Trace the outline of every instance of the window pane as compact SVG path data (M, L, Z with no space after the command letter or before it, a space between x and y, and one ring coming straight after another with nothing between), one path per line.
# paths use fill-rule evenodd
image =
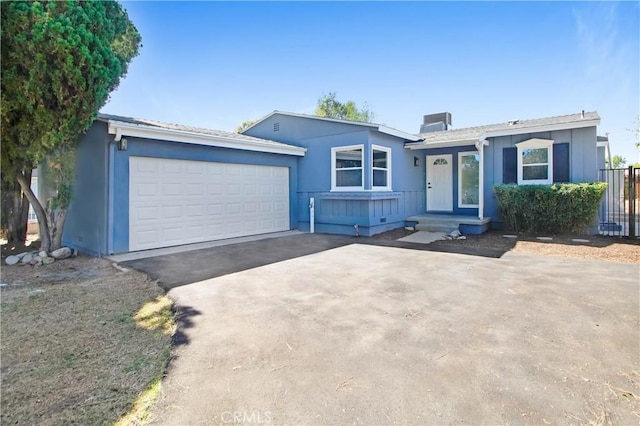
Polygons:
M465 205L477 205L479 202L479 154L469 154L461 157L461 162L460 166L461 168L461 202Z
M522 151L523 158L522 159L523 164L533 164L548 163L548 148L536 148L534 149L526 149Z
M358 187L362 186L362 170L336 170L336 187Z
M387 168L387 152L383 151L375 150L374 148L373 153L373 167L378 168Z
M336 152L336 169L345 168L358 167L362 167L362 148L348 150L340 151Z
M544 180L548 179L548 166L523 166L523 180Z
M387 178L388 172L385 170L373 170L373 186L384 187L388 186L387 185Z

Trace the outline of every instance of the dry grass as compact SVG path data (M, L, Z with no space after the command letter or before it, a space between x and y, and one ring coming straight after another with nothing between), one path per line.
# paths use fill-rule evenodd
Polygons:
M2 405L1 419L3 424L97 424L112 423L128 413L141 393L157 382L164 370L170 354L172 318L170 301L162 296L162 290L144 275L133 271L123 272L116 270L107 260L78 257L43 267L17 266L2 268L2 282L9 284L1 289L2 321L1 325ZM130 419L144 419L143 409ZM138 408L145 406L138 401ZM133 420L127 423L141 423Z

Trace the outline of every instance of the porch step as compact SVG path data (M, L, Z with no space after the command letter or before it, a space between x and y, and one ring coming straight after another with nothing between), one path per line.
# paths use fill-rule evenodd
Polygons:
M421 231L442 232L447 233L456 230L460 230L460 226L463 225L466 233L481 233L486 231L491 218L485 218L481 219L471 216L436 214L423 214L421 215L413 216L406 219L407 222L416 222L415 229Z
M441 223L429 223L431 222L423 223L418 223L414 228L419 231L440 232L448 233L458 229L459 224Z

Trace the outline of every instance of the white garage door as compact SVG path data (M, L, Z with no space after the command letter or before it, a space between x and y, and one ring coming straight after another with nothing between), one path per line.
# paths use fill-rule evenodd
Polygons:
M131 156L130 161L130 187L129 250L133 251L257 234L289 230L289 178L288 167L279 167L153 158Z

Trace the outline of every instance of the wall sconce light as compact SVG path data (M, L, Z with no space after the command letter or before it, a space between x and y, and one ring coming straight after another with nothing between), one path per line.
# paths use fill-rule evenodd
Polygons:
M414 163L414 167L418 167L419 165L419 158L416 156L415 155L413 159Z
M127 149L127 140L126 138L122 138L118 143L118 150L122 151L126 151Z

